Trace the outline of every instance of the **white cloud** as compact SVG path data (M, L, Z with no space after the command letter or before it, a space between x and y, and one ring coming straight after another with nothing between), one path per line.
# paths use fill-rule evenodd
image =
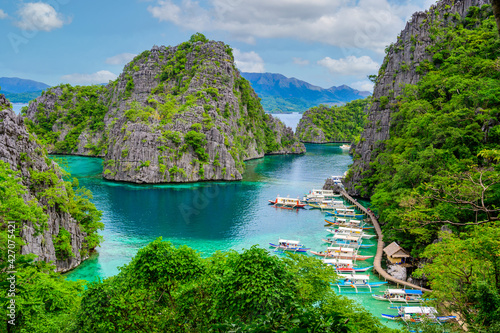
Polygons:
M1 8L0 10L0 19L4 19L8 17L8 16Z
M233 49L233 53L236 65L239 70L243 72L253 72L260 73L265 72L264 62L262 58L254 51L248 52L242 52L237 49Z
M379 65L375 62L368 56L363 56L359 57L353 56L347 56L346 58L338 59L333 59L329 57L326 57L318 61L318 64L328 69L332 74L345 75L368 75L378 71Z
M35 3L25 3L18 13L20 20L15 23L21 30L37 31L41 30L46 31L50 31L54 29L60 28L65 24L69 24L71 20L66 19L51 6L45 3L39 2Z
M300 66L305 66L310 64L309 60L298 57L293 57L292 59L294 64L296 64Z
M115 65L122 65L127 63L133 59L136 55L137 54L127 53L122 53L111 57L107 58L105 62L108 64Z
M403 29L407 18L414 12L424 8L410 4L413 1L365 0L354 1L350 0L312 0L308 1L294 0L254 0L250 1L240 0L207 0L202 8L197 1L189 0L156 0L155 4L148 6L148 11L156 18L161 21L166 21L194 31L204 31L217 30L229 32L232 37L250 43L254 43L256 38L294 38L307 41L324 43L345 48L370 49L380 52L393 41L396 33Z
M356 82L349 84L351 87L360 91L366 91L373 92L374 86L374 84L370 81L360 81Z
M82 85L95 84L106 83L110 80L113 80L117 78L117 75L111 72L104 70L102 70L95 73L89 74L84 74L76 73L62 76L61 79L65 82Z

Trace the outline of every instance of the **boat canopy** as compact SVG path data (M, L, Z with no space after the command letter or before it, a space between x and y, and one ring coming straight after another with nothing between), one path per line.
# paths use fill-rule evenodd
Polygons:
M353 261L348 259L323 259L323 262L327 264L342 264L351 266L353 265Z
M405 314L427 314L425 315L432 314L437 314L437 312L435 308L433 307L404 307L403 310Z
M351 241L360 241L358 240L363 237L359 236L354 236L343 234L335 234L333 237L333 239L339 239Z
M362 275L354 274L350 275L344 274L336 274L340 277L345 279L356 280L369 280L370 276L368 275Z
M352 252L355 250L351 248L335 247L328 247L327 250L330 251L348 252Z
M299 241L293 240L279 239L279 243L285 243L293 245L299 245Z
M362 231L361 229L357 229L344 227L340 227L337 229L339 232L343 231L341 232L357 233L361 233Z
M411 290L405 289L407 290L404 290L406 294L411 295L423 295L423 292L420 290Z

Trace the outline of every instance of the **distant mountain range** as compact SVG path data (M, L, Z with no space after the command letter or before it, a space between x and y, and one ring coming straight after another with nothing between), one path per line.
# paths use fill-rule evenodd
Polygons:
M250 82L255 91L261 99L265 111L273 113L303 112L310 108L321 104L330 105L340 105L353 100L364 98L372 93L365 91L359 91L345 85L325 89L294 78L288 78L281 74L265 73L252 73L242 72L241 75Z
M2 93L13 103L26 103L35 98L41 95L42 91L50 87L50 86L44 83L26 79L16 78L0 77L0 86L1 88L0 93Z
M272 113L304 112L310 108L321 104L330 105L340 105L350 101L370 96L370 92L364 91L359 91L345 85L325 89L294 78L288 78L281 74L265 73L248 73L242 72L241 75L249 81L255 91L261 99L265 111ZM5 94L8 99L14 103L27 103L41 95L41 91L51 87L44 83L26 79L16 78L0 77L0 93Z

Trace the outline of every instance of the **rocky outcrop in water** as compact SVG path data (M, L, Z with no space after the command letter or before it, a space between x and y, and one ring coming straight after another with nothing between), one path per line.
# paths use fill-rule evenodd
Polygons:
M139 55L125 67L118 79L105 87L79 88L64 86L52 88L30 105L26 115L34 132L43 137L49 144L50 152L96 156L103 156L105 160L103 174L106 179L139 183L192 182L203 180L240 180L244 171L244 161L262 157L267 154L299 154L305 152L305 147L297 140L292 131L270 115L265 114L257 96L246 80L241 77L235 66L231 48L221 42L207 41L203 36L195 35L190 40L175 47L155 47Z
M434 33L432 28L434 24L442 25L451 20L457 22L466 16L468 9L472 6L480 6L490 3L486 0L442 0L432 6L428 11L415 13L398 37L396 42L387 48L387 53L378 75L373 96L373 103L369 109L367 123L358 144L353 148L354 162L350 169L345 185L349 195L360 195L360 190L355 188L369 169L369 163L375 159L378 151L384 150L384 140L388 139L390 134L391 116L397 109L397 96L400 95L405 84L416 84L425 72L425 66L426 62L432 61L432 55L426 51L427 47L433 45L437 37Z
M58 165L47 157L46 152L34 136L28 133L22 117L16 115L10 108L10 104L5 102L4 96L0 94L0 160L7 163L12 170L19 172L19 180L26 190L24 197L25 202L34 201L38 206L43 208L47 221L40 226L35 225L31 222L19 222L20 236L25 243L20 250L20 254L28 254L32 253L38 256L37 260L55 263L57 271L67 271L77 266L84 260L88 258L89 253L95 246L90 244L87 237L94 236L95 230L89 233L84 224L79 221L72 215L76 212L83 213L77 219L85 219L90 217L80 209L70 183L64 182ZM95 207L91 203L89 207L95 211ZM68 246L62 250L62 245ZM36 230L41 227L41 231Z
M342 106L336 106L330 107L323 105L309 109L304 113L297 126L296 134L302 142L315 143L346 142L352 142L363 130L365 124L366 114L366 109L370 102L371 98L369 97L364 99L352 101Z

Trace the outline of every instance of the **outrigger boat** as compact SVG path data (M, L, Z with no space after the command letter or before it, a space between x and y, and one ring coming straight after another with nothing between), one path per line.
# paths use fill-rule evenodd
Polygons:
M358 229L350 228L340 227L337 229L326 229L327 232L337 235L341 235L358 236L362 237L364 239L370 239L374 237L376 237L376 235L371 235L363 233L363 229Z
M324 201L321 203L308 203L308 204L310 207L324 210L335 210L339 208L345 208L344 202L342 201Z
M292 209L295 208L303 208L307 205L305 204L300 202L298 198L297 199L286 197L280 197L279 194L275 200L268 200L270 204L274 205L275 207Z
M339 147L343 150L348 150L352 147L350 145L344 144Z
M310 251L310 253L315 255L329 258L344 259L359 260L361 261L366 260L373 257L374 256L368 256L358 255L356 251L352 248L340 247L328 247L326 251L324 252Z
M285 251L298 252L307 252L311 248L307 248L298 241L293 240L279 239L278 244L269 243L271 247L273 247L277 249Z
M334 194L333 190L320 190L314 189L308 194L307 194L303 197L303 201L310 203L320 203L326 200L341 197L341 195Z
M398 307L398 315L382 314L382 317L391 320L403 320L406 324L414 323L418 323L426 321L426 320L439 323L443 323L456 319L456 316L438 316L437 310L433 307L413 307Z
M345 272L365 272L373 267L374 266L369 266L360 268L354 267L353 261L352 260L342 259L322 259L323 263L330 266L334 266L336 271L340 273Z
M421 290L405 289L387 289L383 295L372 294L372 297L378 300L385 301L393 302L414 303L419 303L423 301L422 296L423 292Z
M372 288L376 288L388 283L389 282L369 282L370 276L368 275L363 275L349 274L351 275L343 274L338 274L340 280L335 284L338 288L341 293L341 287L348 287L355 288L357 294L359 288L367 288L371 291Z
M329 215L342 218L351 218L362 219L364 216L364 214L357 213L353 210L355 209L347 209L339 208L332 212L326 212L327 215Z
M340 218L335 218L334 220L326 219L325 217L324 221L329 224L333 226L344 227L359 228L363 230L367 230L374 229L374 226L366 224L362 224L363 222L359 220Z
M323 242L335 245L352 248L360 248L358 249L365 248L369 248L375 245L373 244L362 244L362 238L358 236L342 235L334 235L332 238L322 239Z

